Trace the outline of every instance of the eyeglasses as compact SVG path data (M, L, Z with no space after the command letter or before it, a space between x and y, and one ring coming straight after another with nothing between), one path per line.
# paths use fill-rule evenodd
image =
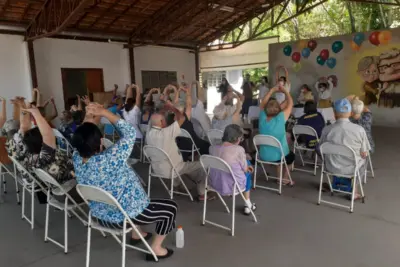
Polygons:
M365 70L363 74L366 76L369 76L378 74L378 71L377 70L369 71L371 70L366 70L366 72Z
M379 66L379 71L381 74L385 73L388 68L400 68L400 62L395 62L391 64L383 65Z

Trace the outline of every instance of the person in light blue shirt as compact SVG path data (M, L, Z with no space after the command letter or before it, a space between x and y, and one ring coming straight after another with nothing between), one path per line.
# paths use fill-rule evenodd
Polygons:
M134 127L97 103L90 103L86 108L87 115L94 117L105 117L115 126L121 138L116 144L103 151L102 135L98 127L94 123L88 122L83 123L75 132L72 141L73 146L77 148L73 155L73 161L77 183L87 185L96 186L112 194L136 225L144 225L156 223L156 234L151 245L153 250L160 260L172 256L173 251L162 246L164 239L175 227L175 219L178 207L174 201L167 199L149 199L136 174L127 163L136 139L136 131ZM106 227L123 228L124 215L116 208L100 202L90 202L89 206L93 217L97 218L100 224ZM133 230L130 242L133 245L140 243L140 238ZM149 233L141 232L145 239L149 240L153 236ZM150 253L145 258L150 261L155 260Z
M294 162L295 156L289 149L285 127L286 122L291 114L293 106L293 100L289 92L281 85L277 85L277 87L272 88L264 97L260 105L259 128L259 133L263 135L269 135L275 137L280 142L283 152L283 156L280 149L272 146L263 145L260 148L259 156L261 160L272 162L281 162L281 158L285 155L286 162L289 166ZM285 101L280 104L276 99L271 99L271 96L277 92L283 93L286 97ZM283 176L283 184L288 185L288 184L293 185L294 183L289 181L287 169L283 168L284 171ZM277 166L278 177L280 170L280 166Z

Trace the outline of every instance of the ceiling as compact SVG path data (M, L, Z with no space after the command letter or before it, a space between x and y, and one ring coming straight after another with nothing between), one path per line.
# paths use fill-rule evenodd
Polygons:
M214 40L252 18L266 12L274 6L284 1L281 0L157 0L0 0L0 24L23 27L27 40L34 40L39 38L48 37L67 32L72 32L87 35L93 34L118 37L133 43L165 43L170 42L203 45Z

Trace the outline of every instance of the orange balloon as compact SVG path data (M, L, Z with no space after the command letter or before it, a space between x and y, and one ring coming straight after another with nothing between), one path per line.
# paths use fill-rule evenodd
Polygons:
M300 40L297 45L297 46L300 51L308 46L308 42L304 40Z
M351 41L351 47L353 51L359 51L360 50L360 46L359 46L353 41Z
M379 33L378 39L380 43L381 44L385 45L389 43L391 41L392 37L392 33L389 31L383 31Z

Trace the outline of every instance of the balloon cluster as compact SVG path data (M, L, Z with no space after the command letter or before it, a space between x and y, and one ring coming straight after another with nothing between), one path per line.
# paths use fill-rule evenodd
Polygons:
M370 43L376 46L389 44L388 43L391 41L392 37L392 33L390 31L384 30L386 31L375 31L370 34L368 39ZM353 37L351 44L353 51L359 51L363 42L364 42L366 38L364 33L356 33Z
M298 43L297 47L300 52L293 52L292 45L286 45L283 50L284 56L291 56L293 62L293 71L298 72L301 68L301 64L300 62L302 57L306 59L310 57L311 53L316 49L318 45L316 40L304 41L306 40L302 40ZM323 49L317 57L317 63L321 66L325 64L330 68L334 68L336 65L336 59L332 57L329 57L329 49ZM335 41L332 45L332 51L335 53L339 53L343 48L343 41Z

